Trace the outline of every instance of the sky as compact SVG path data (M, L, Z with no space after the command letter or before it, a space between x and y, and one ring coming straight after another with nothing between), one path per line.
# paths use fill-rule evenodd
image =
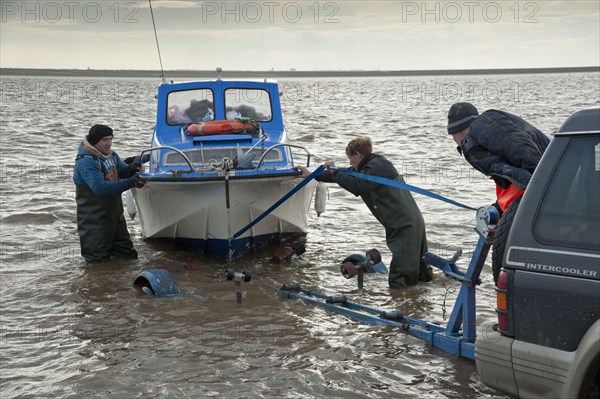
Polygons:
M600 62L600 1L319 1L237 1L151 0L164 70L212 70L219 65L225 70L415 70L599 66ZM6 68L133 69L158 70L160 65L148 1L95 0L21 1L0 0L0 66Z

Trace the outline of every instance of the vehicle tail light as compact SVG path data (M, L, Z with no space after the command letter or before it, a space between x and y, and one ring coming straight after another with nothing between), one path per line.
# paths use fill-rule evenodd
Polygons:
M507 286L508 274L505 270L501 270L498 279L496 290L497 301L497 305L496 309L498 320L498 331L502 333L508 333L508 315L507 292Z

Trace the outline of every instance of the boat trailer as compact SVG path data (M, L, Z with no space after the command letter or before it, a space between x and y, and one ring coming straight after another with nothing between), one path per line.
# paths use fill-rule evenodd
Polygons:
M463 251L459 248L451 259L445 259L428 252L423 257L424 262L441 270L446 277L460 282L461 286L450 317L446 326L406 316L399 309L387 311L350 301L346 295L328 295L307 289L298 284L284 284L281 288L281 292L284 298L295 300L301 300L307 303L317 305L365 323L375 325L387 325L396 327L428 342L434 346L460 357L474 360L474 344L476 336L476 300L475 289L480 283L480 274L490 248L493 242L495 232L494 228L498 220L498 211L493 207L482 207L477 210L475 232L480 235L467 270L463 272L457 267L456 263ZM342 264L342 273L347 271ZM361 280L358 288L362 288ZM374 253L367 254L367 258Z

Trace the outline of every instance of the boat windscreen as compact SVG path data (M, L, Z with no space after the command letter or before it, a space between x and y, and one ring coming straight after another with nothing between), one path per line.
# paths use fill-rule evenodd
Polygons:
M189 123L195 123L213 120L215 115L214 108L213 92L209 89L193 89L188 90L172 92L168 94L167 123L170 125L177 125Z
M238 88L230 88L225 91L226 119L243 118L249 118L261 122L267 122L272 120L272 110L270 94L267 90L260 89Z

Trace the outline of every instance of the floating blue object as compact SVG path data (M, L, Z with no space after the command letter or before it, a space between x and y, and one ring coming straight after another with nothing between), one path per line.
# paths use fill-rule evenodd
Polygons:
M374 273L387 274L388 270L382 260L378 263L372 264L368 264L364 266L364 273ZM347 262L351 262L355 264L363 264L366 260L366 255L356 253L348 256L341 263L343 264Z
M143 295L154 295L158 297L172 297L180 294L180 290L176 281L168 271L163 269L153 269L144 271L138 274L133 284Z

